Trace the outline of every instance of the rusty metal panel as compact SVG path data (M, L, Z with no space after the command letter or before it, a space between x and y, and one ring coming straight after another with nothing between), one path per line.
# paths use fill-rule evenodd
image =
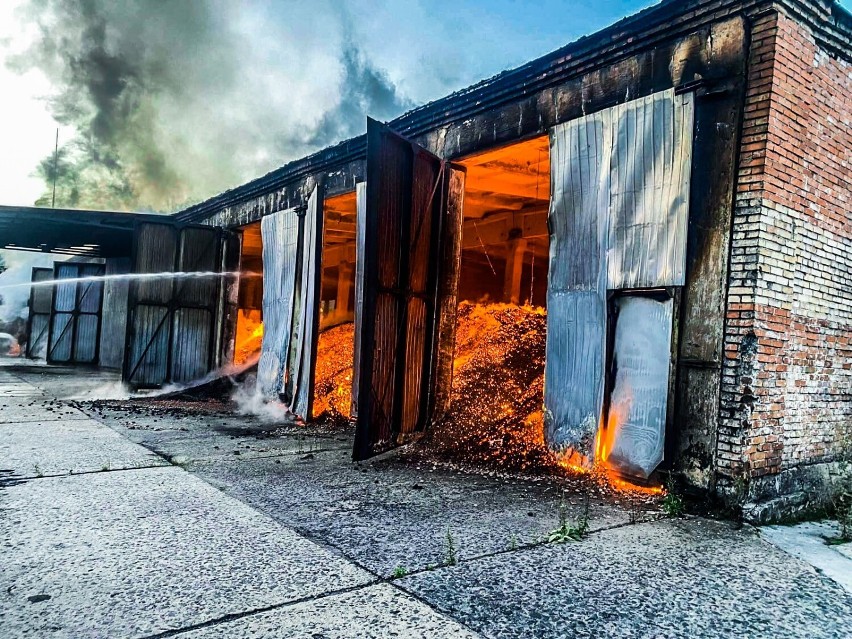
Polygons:
M610 147L607 143L607 122L601 115L595 114L555 127L551 133L551 201L549 214L550 244L545 385L544 395L545 436L549 446L557 450L571 448L587 455L591 455L603 405L606 327L606 215L609 172Z
M36 359L44 359L47 353L48 339L53 293L53 286L35 286L30 289L26 357ZM52 280L54 272L53 268L44 268L34 267L32 271L31 282L43 282Z
M358 328L358 404L354 458L362 459L402 443L406 437L426 427L433 395L438 348L436 315L439 307L437 276L439 258L442 254L442 223L447 201L446 175L449 167L436 157L394 133L378 122L368 119L368 143L366 204L358 221L364 228L357 231L359 259L363 260L363 271L359 270L363 297Z
M265 396L276 399L283 386L285 368L290 345L290 338L293 319L293 304L299 235L299 220L295 209L291 208L263 217L261 223L261 232L263 243L263 307L264 329L257 379L258 387Z
M611 365L612 375L612 389L609 401L607 428L615 429L604 438L608 450L600 451L608 464L629 475L647 478L663 460L670 372L673 310L673 300L626 294L615 298L615 327Z
M300 335L293 337L297 351L294 368L291 374L294 381L292 412L306 420L311 418L313 398L316 347L318 339L320 290L322 270L321 263L323 210L323 202L316 186L310 195L305 216L302 245L301 292Z
M609 232L607 256L608 284L609 289L631 289L683 285L685 278L686 248L694 110L692 93L676 95L673 89L622 104L601 114L611 131L611 153L609 207Z
M458 291L461 263L463 232L464 197L466 173L464 167L448 163L445 172L446 207L442 215L441 241L442 245L438 266L438 307L436 315L437 353L434 363L434 383L432 404L431 408L433 421L443 418L449 409L452 387L455 338L457 323Z
M358 409L360 356L361 349L362 323L364 292L364 264L363 253L365 242L366 216L366 182L361 182L356 185L356 261L354 315L354 346L351 413L353 419L357 420Z

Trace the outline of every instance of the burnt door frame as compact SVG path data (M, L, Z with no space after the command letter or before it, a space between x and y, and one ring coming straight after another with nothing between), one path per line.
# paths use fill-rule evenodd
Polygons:
M104 290L104 283L101 279L97 312L84 312L80 310L82 281L74 282L74 308L69 312L61 312L71 316L67 326L71 327L70 347L69 359L65 361L59 361L53 358L52 353L55 349L53 342L54 328L54 319L57 312L56 308L57 294L60 284L54 284L52 288L51 301L51 310L48 325L48 339L45 360L48 364L58 364L97 367L99 362L100 352ZM94 352L92 361L81 362L77 360L77 349L78 319L80 315L93 315L97 318L95 336ZM81 270L85 267L97 267L99 273L91 277L103 277L105 273L105 264L82 262L54 262L54 280L59 281L59 270L63 267L73 266L76 273L74 277L69 279L78 279L82 277ZM67 329L63 329L60 340Z
M414 436L426 428L436 407L436 381L445 371L439 360L447 350L440 343L454 338L454 325L446 328L444 298L450 291L439 284L445 271L457 289L457 264L455 278L445 250L447 233L459 231L448 227L444 221L449 209L450 176L453 172L464 173L464 168L441 159L377 121L368 118L366 201L364 213L364 245L357 258L363 261L363 302L360 320L360 344L359 361L354 365L358 371L358 388L355 444L353 454L355 460L365 459L400 444L405 435ZM379 425L371 423L372 407L379 402L374 395L374 372L379 294L390 296L396 332L393 338L395 349L388 363L394 368L385 383L392 381L390 415L385 415L389 439L382 439ZM415 416L410 434L402 429L406 397L406 373L409 357L409 300L420 298L424 305L423 353L418 365L421 372ZM396 277L392 286L380 285L379 234L375 232L380 226L379 208L382 196L399 198L398 227L393 241L397 242ZM418 159L434 163L435 172L421 222L417 229L412 228L414 189ZM412 243L421 237L427 214L430 233L423 292L413 291ZM397 183L383 182L383 153L388 138L399 147L398 153L403 159ZM461 213L461 206L454 206L453 213ZM458 256L459 252L450 250L449 254Z

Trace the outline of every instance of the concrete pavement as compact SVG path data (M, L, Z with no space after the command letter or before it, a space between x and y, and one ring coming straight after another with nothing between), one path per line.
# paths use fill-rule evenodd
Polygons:
M0 369L0 637L442 637L552 637L575 636L674 637L769 636L846 637L852 620L852 596L809 564L765 542L754 529L703 519L662 520L654 507L615 504L602 495L576 495L557 482L468 475L390 460L358 465L349 462L351 433L306 428L272 433L270 427L244 417L153 409L99 408L55 400L72 377ZM544 537L557 526L560 508L574 521L587 512L593 532L582 542L544 544Z

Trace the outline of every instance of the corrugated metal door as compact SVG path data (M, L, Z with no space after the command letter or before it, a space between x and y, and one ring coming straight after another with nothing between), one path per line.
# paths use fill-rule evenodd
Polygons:
M459 183L459 170L394 133L376 121L368 120L368 134L366 204L362 219L363 233L359 233L358 259L363 261L360 313L359 320L358 404L354 458L363 459L399 444L426 426L434 403L435 372L446 368L435 361L439 352L438 335L453 336L439 330L441 324L438 276L445 234L460 231L456 220L450 220L448 212L459 213L460 207L446 205L451 198L462 195L449 189ZM453 282L455 274L446 272L442 275ZM447 267L458 271L458 264Z
M104 266L100 264L56 263L54 270L54 280L75 280L64 283L57 283L53 288L53 297L48 340L47 362L57 364L96 364L98 359L103 291L103 280L85 280L85 278L104 276Z
M53 286L42 285L32 287L30 291L28 321L28 337L26 349L26 357L34 359L45 359L47 352L49 327L52 304ZM35 267L32 271L31 282L45 282L53 279L54 269Z
M681 286L684 282L693 124L693 96L668 90L607 109L555 127L551 132L552 193L549 220L551 231L545 395L546 440L556 450L571 448L590 457L603 412L606 352L607 294L634 289ZM641 467L638 451L636 460L624 462ZM654 401L665 403L665 394ZM658 357L669 357L668 349Z
M312 417L313 394L319 321L320 290L322 269L321 264L323 221L323 203L317 186L309 197L304 219L301 248L301 267L299 271L300 305L298 317L293 326L290 375L286 375L292 382L290 407L293 413L306 420Z
M218 274L221 269L221 251L223 235L220 229L208 227L188 227L180 229L168 224L142 223L136 229L134 251L134 274L165 274L188 273L197 275L176 277L166 276L135 280L131 283L130 292L127 353L124 366L124 380L135 387L157 387L169 382L181 383L200 378L211 370L215 363L216 327L222 287Z
M263 312L264 330L258 367L257 384L262 394L271 399L277 399L284 389L285 375L292 331L298 250L300 242L301 219L294 207L262 217L261 232L263 248Z

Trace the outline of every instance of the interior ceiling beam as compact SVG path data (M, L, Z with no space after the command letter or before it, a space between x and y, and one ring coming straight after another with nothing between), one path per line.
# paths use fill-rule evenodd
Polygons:
M529 239L548 238L547 217L540 210L514 213L504 213L490 216L481 220L464 220L462 249L478 248L483 244L503 244L513 237Z

